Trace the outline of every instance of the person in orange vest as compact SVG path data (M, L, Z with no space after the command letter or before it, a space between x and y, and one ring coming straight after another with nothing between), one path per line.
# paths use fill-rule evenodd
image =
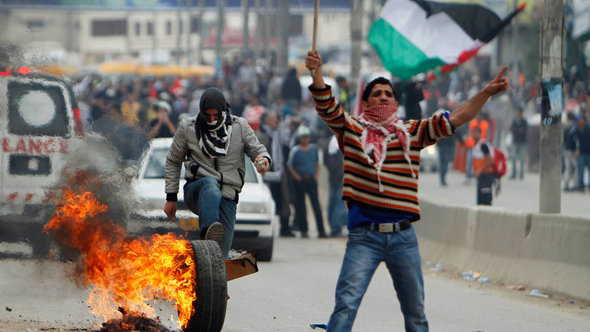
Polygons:
M484 138L482 138L482 133L479 127L474 127L471 132L477 143L475 145L472 149L472 154L473 174L477 179L477 199L476 201L477 205L491 205L493 196L492 187L495 178L493 157L494 159L494 149L491 143L490 143Z
M466 179L465 183L468 184L472 176L472 172L473 168L472 163L472 149L477 143L479 139L475 139L473 136L473 129L478 128L480 132L480 137L484 139L486 138L489 126L488 120L487 122L479 112L474 119L469 122L469 135L465 142L465 146L467 149L467 160L466 175Z

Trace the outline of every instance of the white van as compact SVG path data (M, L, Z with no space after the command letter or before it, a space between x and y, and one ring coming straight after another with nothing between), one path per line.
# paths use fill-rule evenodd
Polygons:
M78 107L71 88L67 82L54 76L38 74L31 74L26 67L15 70L0 68L0 242L11 243L29 242L33 247L33 257L42 257L48 252L49 244L46 234L42 233L42 228L53 212L52 206L57 194L61 173L74 140L82 134L82 124Z

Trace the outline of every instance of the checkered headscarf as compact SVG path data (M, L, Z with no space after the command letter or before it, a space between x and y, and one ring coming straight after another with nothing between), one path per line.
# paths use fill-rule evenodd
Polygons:
M215 158L219 156L225 156L228 150L232 128L232 121L229 106L222 91L216 88L208 88L203 93L200 100L200 111L195 125L196 133L202 151L211 158ZM213 122L208 122L205 111L209 109L216 109L219 113L219 117L217 121Z
M397 116L397 102L394 106L380 105L368 108L361 114L359 120L365 126L361 138L363 151L367 154L370 164L372 164L378 172L379 190L384 191L380 180L381 170L386 157L387 147L388 142L397 137L402 145L404 157L411 166L411 161L409 155L410 147L410 143L407 130L403 123ZM410 168L413 176L415 176L412 169Z

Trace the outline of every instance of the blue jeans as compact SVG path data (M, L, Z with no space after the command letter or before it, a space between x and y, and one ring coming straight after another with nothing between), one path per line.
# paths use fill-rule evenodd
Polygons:
M455 153L455 147L442 147L438 144L439 153L438 158L439 156L439 180L440 184L446 184L446 176L448 172L448 167L449 163L453 161Z
M232 200L222 197L218 182L214 178L208 177L204 177L196 181L184 185L184 202L191 211L199 216L199 228L204 229L217 221L221 223L224 229L224 235L219 245L225 258L228 258L232 243L233 238L237 204Z
M348 211L347 207L345 203L342 199L342 183L329 184L328 219L332 237L341 234L343 225L346 225Z
M517 173L517 162L521 163L520 164L519 173L519 178L523 180L524 174L525 163L526 157L526 147L527 147L526 143L514 143L513 147L514 149L512 156L512 165L513 165L511 174L511 178L515 178Z
M584 182L584 172L586 167L590 172L590 154L582 154L582 153L577 156L578 186L579 189L583 189L585 187Z
M472 159L473 161L472 154L472 148L468 148L470 149L467 149L466 158L466 178L469 179L471 178L473 173L472 164Z
M424 311L424 291L420 257L417 240L413 227L397 233L381 233L358 227L349 231L346 250L337 285L335 307L329 321L327 331L338 332L351 331L359 306L375 271L381 262L385 261L393 282L404 318L406 331L428 331L428 324Z

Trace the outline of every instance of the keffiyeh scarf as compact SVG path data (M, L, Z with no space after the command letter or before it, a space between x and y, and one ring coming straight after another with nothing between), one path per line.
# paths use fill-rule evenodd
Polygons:
M369 163L374 166L377 171L380 191L384 191L380 177L382 167L386 157L387 149L387 143L397 137L403 149L403 153L406 160L411 167L411 160L409 155L410 147L410 142L407 130L403 123L397 116L397 104L394 106L380 105L368 108L360 115L359 121L365 126L361 138L363 151L367 154ZM410 166L412 176L416 176Z
M232 130L232 121L229 109L230 105L226 101L222 91L216 88L207 88L201 96L199 107L200 111L195 124L196 133L201 150L209 157L214 158L226 155L229 148L230 139ZM215 121L209 122L205 113L208 109L216 109L219 113L219 118Z

